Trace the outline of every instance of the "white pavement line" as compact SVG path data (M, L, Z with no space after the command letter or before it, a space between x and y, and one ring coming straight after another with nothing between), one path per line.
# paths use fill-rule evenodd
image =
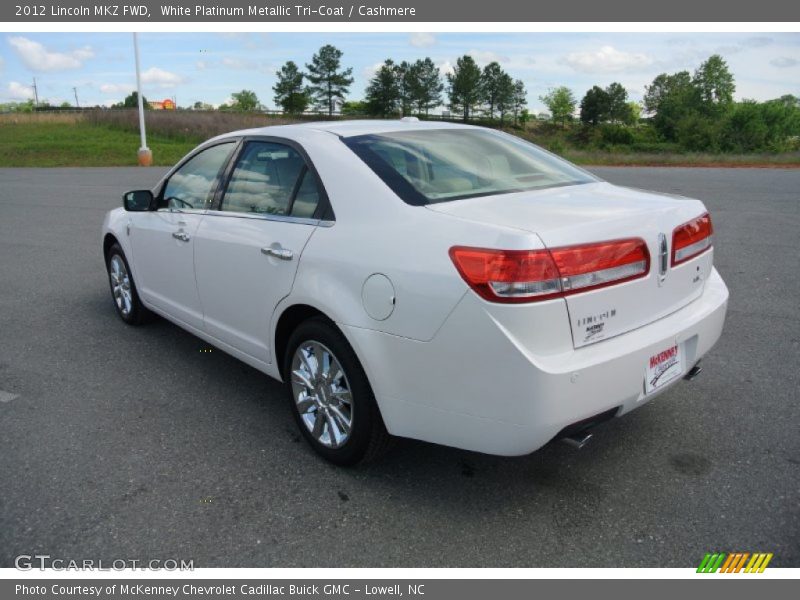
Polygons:
M0 403L8 403L14 400L19 397L19 394L15 394L1 390L0 391Z

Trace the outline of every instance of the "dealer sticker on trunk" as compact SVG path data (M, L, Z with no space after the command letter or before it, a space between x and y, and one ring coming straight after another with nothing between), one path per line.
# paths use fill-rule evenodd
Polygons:
M646 370L645 385L645 393L648 394L658 389L677 378L683 373L680 345L676 344L653 355L649 358Z

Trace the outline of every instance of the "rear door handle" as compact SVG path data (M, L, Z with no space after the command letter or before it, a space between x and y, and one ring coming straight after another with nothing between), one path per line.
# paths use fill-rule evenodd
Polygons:
M291 250L280 247L265 247L261 248L261 252L266 255L272 256L282 260L292 260L293 256L293 252Z
M190 236L186 233L181 231L177 231L172 233L172 237L176 239L184 242L188 242L190 240Z

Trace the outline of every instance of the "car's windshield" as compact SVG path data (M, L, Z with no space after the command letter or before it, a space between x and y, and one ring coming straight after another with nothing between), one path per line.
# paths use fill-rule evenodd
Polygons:
M512 136L482 129L429 129L404 132L396 132L350 137L342 140L408 204L422 205L473 197L534 190L559 186L583 184L598 181L592 175L537 147Z

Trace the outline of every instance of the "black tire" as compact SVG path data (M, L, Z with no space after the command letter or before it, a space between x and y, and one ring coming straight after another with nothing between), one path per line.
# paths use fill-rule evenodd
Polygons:
M325 317L314 317L301 323L290 336L283 362L283 375L292 412L298 427L308 442L317 453L330 462L343 466L376 462L389 450L393 439L386 429L369 382L361 364L352 348L340 331ZM304 421L296 402L292 386L292 364L297 350L302 344L317 341L332 353L341 366L350 389L352 425L346 442L336 448L327 446L315 438Z
M118 243L114 243L109 249L106 258L106 264L113 304L119 317L127 324L132 325L140 325L150 320L152 314L142 303L139 297L129 264L122 249ZM115 259L121 260L125 270L129 282L130 308L119 303L115 295L112 271Z

